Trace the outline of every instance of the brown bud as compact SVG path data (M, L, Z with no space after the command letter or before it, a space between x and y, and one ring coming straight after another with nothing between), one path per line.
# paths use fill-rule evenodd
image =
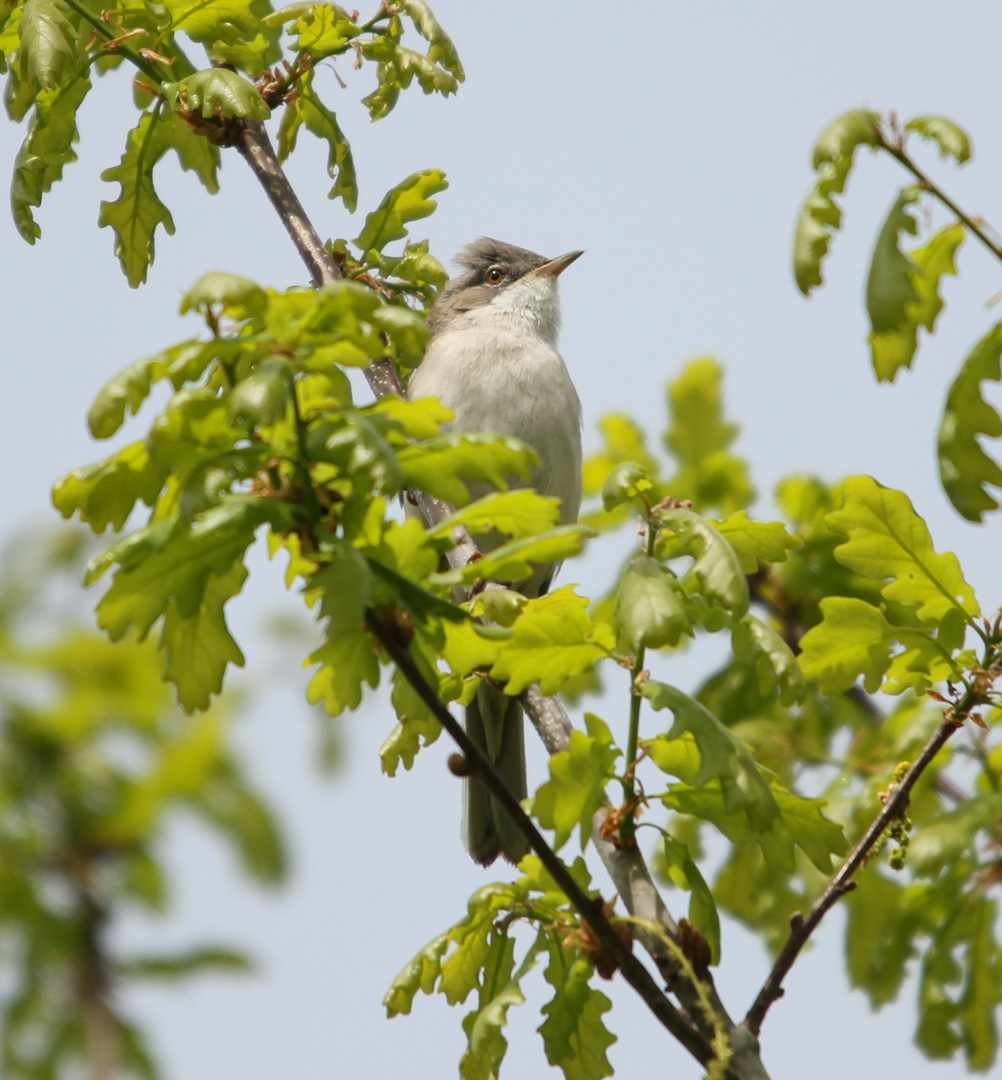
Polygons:
M465 757L459 753L453 753L448 756L447 763L450 772L457 777L464 778L470 775L471 771L469 763Z

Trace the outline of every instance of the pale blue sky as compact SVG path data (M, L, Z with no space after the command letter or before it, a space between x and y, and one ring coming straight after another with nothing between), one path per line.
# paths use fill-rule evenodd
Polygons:
M392 117L372 126L357 100L371 88L371 73L340 66L347 92L322 68L316 78L353 142L364 212L387 188L420 167L444 167L452 183L434 217L415 227L444 261L475 235L489 234L552 255L580 247L588 252L562 279L565 319L563 349L584 401L587 446L602 412L627 410L654 432L663 427L663 386L687 358L710 352L726 363L728 408L744 429L737 449L752 460L765 516L772 486L787 471L814 470L829 478L860 471L908 491L942 549L954 547L988 605L998 601L999 519L979 528L962 523L946 505L935 475L934 442L946 381L992 318L984 305L1000 288L998 264L969 242L960 254L961 283L949 282L942 331L895 387L876 387L868 365L861 300L866 262L878 223L905 177L892 163L864 156L849 185L845 226L827 266L828 286L806 302L791 282L790 250L795 214L810 182L809 155L815 137L834 115L855 105L951 115L972 133L976 160L959 172L921 151L962 205L1002 226L1002 145L996 85L1002 13L996 3L869 2L817 3L481 3L439 0L432 5L458 46L469 80L449 101L406 92ZM463 914L468 893L491 878L468 862L458 839L459 787L444 770L445 740L393 782L379 775L376 749L393 724L382 698L346 720L349 772L321 781L310 763L315 726L274 651L244 632L250 666L262 665L278 687L260 699L240 733L254 772L288 823L294 856L294 881L276 897L264 897L240 883L216 846L183 821L170 831L171 859L180 876L178 916L167 925L122 927L123 940L185 943L206 937L248 943L263 961L257 980L206 979L190 989L135 993L128 1002L150 1028L171 1080L264 1080L277 1077L453 1075L462 1047L461 1011L422 997L412 1017L386 1022L379 1002L391 978L420 946ZM112 235L96 228L98 201L112 190L98 176L120 156L129 111L123 71L97 86L83 109L81 156L40 210L43 239L30 250L0 216L7 351L0 431L8 470L1 530L48 520L47 487L59 473L104 453L86 435L85 412L98 386L127 362L196 331L176 315L179 294L205 270L229 269L279 287L304 280L296 254L241 159L228 153L215 199L169 164L160 183L178 235L160 238L149 285L131 292L111 255ZM863 997L846 991L836 913L793 974L764 1031L764 1056L775 1080L960 1076L959 1063L928 1065L911 1046L913 985L899 1004L872 1018ZM700 1071L617 982L609 1026L622 1037L610 1054L619 1076L697 1077ZM355 235L362 225L326 199L325 153L306 133L289 171L322 235ZM718 983L732 1012L743 1013L767 969L759 945L729 924ZM539 981L526 1009L511 1012L508 1077L547 1075L534 1025L538 1024ZM252 624L279 602L278 571L257 557L249 592L234 605L234 622ZM596 594L609 580L607 547L562 575ZM0 160L9 174L20 131L0 125ZM683 687L699 679L694 657L672 669ZM541 779L544 755L530 745L531 769Z

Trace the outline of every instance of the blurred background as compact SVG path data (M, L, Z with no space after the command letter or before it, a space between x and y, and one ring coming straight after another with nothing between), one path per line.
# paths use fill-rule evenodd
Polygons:
M694 355L713 354L725 364L727 411L743 428L735 450L751 461L760 517L769 517L774 483L789 472L810 470L829 480L860 471L908 492L941 549L957 550L970 582L992 603L998 600L999 521L970 526L951 512L937 481L934 442L948 377L993 318L985 307L999 289L998 265L971 241L964 246L937 333L894 387L877 386L869 366L862 292L875 231L907 175L861 150L822 290L806 302L794 287L790 265L794 219L811 180L810 151L820 130L849 106L949 115L973 135L974 161L959 171L914 148L962 207L1002 227L1002 140L995 86L1002 11L990 2L783 3L476 3L436 0L432 7L458 47L468 78L454 99L426 98L413 87L387 119L372 125L357 100L373 88L371 71L321 67L316 81L352 142L362 192L356 221L327 200L326 150L304 133L288 171L322 236L354 236L387 189L418 168L442 167L451 181L435 215L412 230L444 261L475 236L487 234L552 256L580 247L588 253L561 280L564 302L563 350L584 402L586 450L598 444L595 423L606 411L628 412L654 435L664 429L664 384ZM480 871L466 857L459 839L460 788L445 768L445 739L420 755L412 772L382 776L376 751L394 724L388 704L378 693L330 733L306 703L300 661L311 641L282 585L282 570L257 552L248 586L226 610L248 658L236 738L250 782L275 813L288 847L289 878L281 889L247 884L238 856L188 810L171 815L158 848L175 884L170 918L130 915L110 928L122 951L166 951L219 940L256 957L257 976L207 975L184 986L129 990L123 1001L170 1080L454 1073L464 1043L460 1010L420 997L413 1017L387 1022L380 999L397 971L425 943L463 915L467 894L505 870ZM230 270L281 288L306 280L297 255L243 161L226 152L219 195L213 198L169 161L157 175L178 234L161 235L147 286L131 291L112 255L112 235L96 226L99 201L115 190L98 177L119 159L131 110L123 69L97 86L82 108L80 156L38 213L44 236L30 249L0 215L6 358L0 421L5 477L2 534L31 536L55 523L47 492L60 473L108 453L86 433L85 413L99 386L131 360L198 332L176 313L181 292L206 270ZM847 985L840 950L841 912L834 912L794 970L764 1029L763 1052L774 1079L961 1076L960 1063L929 1063L911 1046L913 985L876 1016ZM621 1037L609 1054L618 1075L699 1076L700 1070L616 981L609 1027ZM718 986L732 1012L742 1015L769 967L759 942L728 922ZM543 1075L536 998L510 1014L508 1076ZM606 588L623 551L603 542L561 576L594 597ZM672 662L671 678L693 688L708 665L697 649ZM0 124L0 159L9 173L23 131ZM530 784L544 777L545 755L530 745ZM618 731L626 717L591 703ZM143 416L121 436L138 438Z

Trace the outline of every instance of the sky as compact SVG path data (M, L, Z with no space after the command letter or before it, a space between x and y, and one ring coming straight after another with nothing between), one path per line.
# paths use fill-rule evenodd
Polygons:
M895 164L862 152L845 200L844 232L833 243L824 289L805 301L794 287L789 258L795 217L810 184L813 140L834 116L853 106L950 116L972 133L975 161L959 171L925 148L915 151L961 205L1002 227L1002 145L996 87L1002 8L987 2L702 3L482 2L435 0L432 5L464 59L468 81L448 100L406 91L392 116L373 125L357 101L373 87L370 71L320 69L317 79L352 142L361 185L360 214L376 206L384 191L418 168L443 167L451 181L436 214L413 228L444 261L475 236L490 235L552 256L581 247L587 252L563 277L563 353L583 399L586 450L597 446L595 423L606 411L628 412L654 434L664 428L664 384L693 356L712 354L725 363L728 412L743 428L736 450L752 461L761 517L769 517L775 481L791 472L813 471L828 479L863 471L908 492L941 549L957 550L970 581L992 605L997 595L998 518L974 527L952 513L937 482L934 441L947 384L963 357L994 319L986 305L1000 288L997 262L969 241L959 255L960 282L948 281L940 331L893 386L878 386L869 367L862 293L874 233L906 177ZM124 1004L145 1025L170 1080L419 1074L453 1076L463 1045L461 1010L421 997L412 1016L386 1021L380 1000L394 975L421 946L463 915L468 894L494 877L471 864L459 843L459 786L446 772L444 739L393 781L380 774L377 751L394 721L378 694L343 722L344 768L328 779L315 766L318 721L305 704L296 648L275 648L260 630L270 612L297 610L282 594L279 569L257 554L247 590L228 610L246 652L255 701L237 734L251 771L283 819L294 859L291 884L272 894L247 885L218 843L181 818L165 839L177 882L175 913L167 922L128 920L114 929L123 950L218 941L249 946L261 961L257 978L204 978L189 988L129 992ZM227 269L280 288L305 281L297 255L241 158L229 152L215 198L168 162L157 182L178 226L175 237L160 235L148 285L130 291L112 255L112 236L96 226L99 201L117 191L98 177L118 160L132 113L123 72L98 84L82 109L80 157L38 212L43 238L29 249L0 215L6 353L0 425L6 480L0 534L43 526L54 519L47 493L57 475L106 453L86 434L85 411L100 385L129 362L197 331L176 313L181 293L205 271ZM795 969L764 1027L763 1054L774 1080L960 1077L960 1063L928 1063L911 1045L915 983L878 1015L847 985L840 953L841 913L834 913ZM621 1038L609 1053L618 1075L700 1076L699 1069L616 980L609 1025ZM288 172L322 235L358 235L362 222L327 200L326 151L304 134ZM728 922L718 986L732 1012L742 1015L769 968L762 948L746 932ZM507 1076L545 1076L548 1071L535 1028L542 998L538 980L525 1008L511 1010ZM562 575L593 596L606 587L619 555L602 546ZM683 689L698 684L704 655L689 652L672 670ZM0 124L0 163L9 173L22 132ZM544 777L545 755L530 744L530 784Z

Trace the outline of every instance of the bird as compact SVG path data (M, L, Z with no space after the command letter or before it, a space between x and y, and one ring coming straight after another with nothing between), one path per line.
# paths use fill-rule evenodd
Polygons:
M424 355L407 388L407 398L437 397L454 415L446 430L514 436L534 449L540 460L528 484L544 495L559 497L561 524L577 521L581 498L581 403L557 344L561 320L557 277L584 252L574 251L554 259L483 236L463 248L454 261L464 271L446 284L429 313L430 338ZM484 679L465 713L465 728L472 741L488 754L508 788L520 801L527 796L523 718L520 703ZM506 812L475 777L464 780L463 840L472 859L486 867L500 856L516 865L530 850L524 836ZM546 593L560 564L538 565L530 578L511 586L531 599ZM478 540L485 553L505 541L496 531ZM487 485L470 484L473 499L489 492Z

